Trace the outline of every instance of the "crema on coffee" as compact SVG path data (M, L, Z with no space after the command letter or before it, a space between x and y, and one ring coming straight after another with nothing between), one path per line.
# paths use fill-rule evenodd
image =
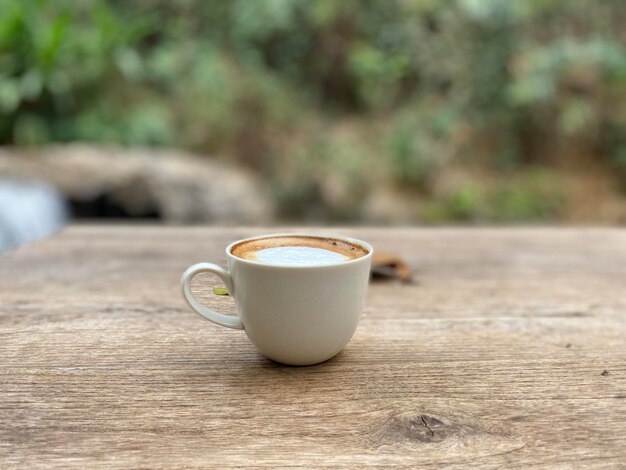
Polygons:
M369 253L364 247L341 240L323 237L305 236L277 236L244 241L237 244L231 248L231 253L235 256L240 258L259 262L265 264L285 266L315 266L335 264L352 260L365 256Z

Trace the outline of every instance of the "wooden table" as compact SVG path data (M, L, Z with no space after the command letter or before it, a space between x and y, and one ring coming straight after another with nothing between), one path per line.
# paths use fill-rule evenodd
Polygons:
M371 241L377 249L403 253L417 272L417 283L409 286L392 282L372 283L360 328L344 352L322 365L300 368L278 365L257 354L241 331L228 330L204 321L186 307L179 293L178 278L185 267L199 260L224 262L223 247L231 240L265 231L251 228L182 228L74 226L51 238L0 256L0 468L195 467L272 466L444 466L449 467L626 468L626 231L615 229L406 229L358 228L338 231ZM216 279L199 277L195 287L208 304L233 311L232 299L208 293Z

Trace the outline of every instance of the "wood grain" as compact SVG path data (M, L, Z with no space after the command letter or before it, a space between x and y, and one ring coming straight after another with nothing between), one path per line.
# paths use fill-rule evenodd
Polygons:
M362 322L347 350L324 364L301 369L278 365L257 354L242 332L225 329L202 320L188 309L179 295L178 278L185 267L200 260L224 263L223 246L235 239L269 230L256 228L180 228L72 226L54 238L0 256L0 468L176 468L385 466L467 468L626 468L626 231L615 229L358 229L334 230L368 240L378 249L403 254L416 273L413 286L390 282L372 284ZM199 277L193 288L210 306L233 312L232 298L211 295L216 279Z

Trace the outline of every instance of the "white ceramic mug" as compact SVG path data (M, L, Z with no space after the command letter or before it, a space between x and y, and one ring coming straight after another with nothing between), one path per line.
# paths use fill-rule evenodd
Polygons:
M244 241L280 236L312 236L292 233L267 235L234 242L226 248L228 271L214 264L208 263L195 264L184 272L181 279L183 296L194 311L216 324L235 329L243 329L250 340L264 356L278 362L293 365L310 365L330 359L341 351L351 338L359 322L368 283L373 249L369 244L351 238L336 236L318 238L341 240L364 247L368 254L357 259L319 266L276 266L237 257L230 252L234 246ZM220 277L235 300L238 316L226 315L210 309L200 303L191 293L190 282L195 275L204 272L213 273Z

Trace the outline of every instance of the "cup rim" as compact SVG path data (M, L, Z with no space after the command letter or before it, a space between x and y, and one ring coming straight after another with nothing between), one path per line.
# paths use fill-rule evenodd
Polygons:
M226 256L238 262L258 266L280 269L297 269L295 270L330 268L341 266L345 266L371 259L374 251L373 247L367 242L354 238L336 234L314 233L292 232L281 232L279 233L272 233L254 236L237 240L229 244L225 249ZM357 245L367 250L367 254L361 257L351 260L319 265L305 265L299 266L270 264L252 260L245 259L234 255L231 251L234 246L240 243L268 238L283 237L283 236L316 238L323 239L334 239Z

